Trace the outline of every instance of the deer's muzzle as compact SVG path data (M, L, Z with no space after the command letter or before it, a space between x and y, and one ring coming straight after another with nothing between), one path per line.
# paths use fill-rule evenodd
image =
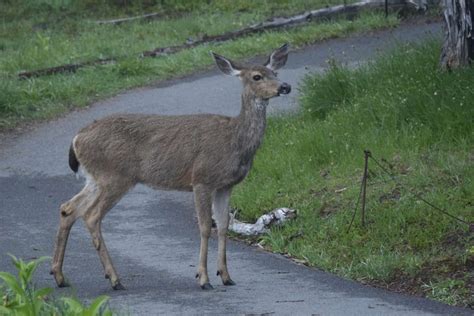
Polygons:
M291 85L290 85L286 83L282 83L278 89L278 93L281 94L289 94L291 91Z

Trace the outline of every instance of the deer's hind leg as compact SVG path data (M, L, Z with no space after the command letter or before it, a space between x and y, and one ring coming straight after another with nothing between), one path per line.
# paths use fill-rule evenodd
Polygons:
M118 177L107 177L107 179L97 179L98 192L96 198L83 217L85 223L91 235L93 244L97 251L105 272L105 277L110 280L113 290L121 290L125 289L121 283L118 275L114 267L103 238L101 230L101 222L107 213L127 192L134 184L126 180Z
M231 278L229 274L227 266L226 253L226 240L229 222L229 202L231 193L231 189L220 189L215 192L213 200L212 207L217 226L218 240L218 264L217 275L221 275L220 276L224 285L235 285L235 282Z
M106 277L110 278L113 289L119 289L123 288L120 283L103 240L100 228L100 224L102 219L105 215L133 185L127 181L114 177L110 178L106 181L96 181L89 174L87 180L85 187L75 197L60 206L60 222L57 234L51 272L53 274L57 284L60 287L68 286L62 271L66 246L71 229L78 218L83 218L88 229L92 236L94 245L99 253L99 256L106 272Z
M94 182L88 181L81 191L71 199L60 206L60 221L55 243L55 247L52 264L51 273L54 277L56 282L59 287L69 286L65 279L62 270L66 246L71 229L76 220L84 215L85 212L95 199L97 193L97 189Z

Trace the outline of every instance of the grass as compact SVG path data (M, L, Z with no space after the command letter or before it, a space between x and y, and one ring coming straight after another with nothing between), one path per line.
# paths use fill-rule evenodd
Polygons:
M234 192L232 203L244 220L253 221L262 214L277 207L292 207L299 211L298 219L281 228L274 228L262 241L270 250L287 253L312 265L348 278L392 289L430 297L453 305L474 306L474 237L466 225L443 215L415 197L420 192L424 198L467 222L474 223L474 108L470 102L473 98L474 69L468 68L448 73L438 70L440 42L431 40L421 45L402 46L390 55L379 57L377 61L351 70L331 62L326 74L311 74L304 81L301 100L301 113L288 117L269 118L264 145L257 154L253 168L247 178ZM347 231L358 195L364 160L363 149L368 149L397 178L396 183L370 160L369 167L367 217L367 228L361 227L358 215L351 230Z
M301 27L269 32L225 43L202 46L173 55L156 58L138 58L141 52L159 47L180 44L187 40L237 29L263 20L273 15L289 14L320 7L337 2L316 0L278 1L217 1L177 2L163 1L135 2L143 5L125 6L113 6L111 1L103 1L94 6L92 1L77 2L71 1L23 1L16 2L3 1L0 5L2 13L0 31L0 129L11 128L22 122L54 117L72 108L85 106L96 100L115 94L121 90L190 73L210 66L212 62L208 51L212 49L233 58L243 58L265 53L284 42L299 47L319 40L355 32L396 25L399 21L393 16L386 19L379 13L367 13L352 22L343 19L311 24ZM118 58L116 63L79 69L75 74L63 74L18 81L17 74L21 71L87 61L108 57ZM159 20L130 22L120 25L97 25L93 20L154 11L161 10L167 15Z

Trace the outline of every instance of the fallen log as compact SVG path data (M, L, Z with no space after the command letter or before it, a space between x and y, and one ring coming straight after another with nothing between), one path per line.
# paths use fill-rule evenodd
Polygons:
M290 17L278 17L235 31L228 32L223 34L209 36L205 35L201 39L194 41L189 41L184 44L166 47L161 47L148 51L144 51L140 57L155 57L163 55L168 55L177 53L183 50L193 48L202 44L222 42L274 29L298 25L319 19L323 19L340 15L345 14L355 13L362 9L375 8L380 8L386 5L384 0L366 0L361 2L345 5L341 5L310 11ZM83 67L103 64L117 61L113 57L87 62L63 65L49 68L45 68L32 71L26 71L18 73L19 79L25 79L29 78L68 72L74 72L78 69ZM406 4L406 0L391 0L389 4L392 7L400 7Z
M55 74L60 73L75 72L77 69L88 66L100 65L115 62L115 58L104 58L82 63L67 64L59 66L48 68L41 69L33 71L28 71L20 72L18 75L20 79L25 79L42 76Z
M341 5L310 11L290 17L277 17L267 21L252 25L246 28L217 35L209 36L205 35L202 39L192 42L174 46L157 48L153 50L143 52L142 56L147 57L155 57L160 55L173 54L183 50L195 47L206 43L215 42L222 42L274 29L293 26L304 23L308 23L317 19L322 19L345 14L355 13L362 9L375 8L379 8L385 6L385 1L373 0L368 0L346 5ZM392 0L390 5L394 6L405 5L405 0L396 0L396 4Z

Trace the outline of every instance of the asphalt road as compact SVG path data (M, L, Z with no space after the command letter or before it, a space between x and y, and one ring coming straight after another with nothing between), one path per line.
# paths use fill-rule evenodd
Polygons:
M66 255L64 271L74 288L57 290L59 294L72 293L86 300L102 294L110 295L112 308L135 315L178 314L228 314L265 315L269 314L328 315L472 315L472 311L448 306L425 299L397 294L347 281L333 275L299 265L279 255L271 254L235 241L230 241L228 256L230 273L238 285L224 288L213 272L216 268L216 239L211 240L209 266L211 282L216 288L211 291L201 291L194 278L198 258L199 236L193 208L192 196L188 193L154 191L143 186L137 186L107 216L103 223L104 238L127 291L112 291L108 281L104 279L101 265L83 224L79 221L73 228ZM211 112L232 115L238 114L240 106L240 83L235 78L225 77L214 70L177 80L129 91L80 111L73 112L57 120L41 124L20 133L4 135L0 139L0 269L13 272L7 252L26 259L52 254L53 242L58 223L58 206L80 190L83 182L76 179L67 166L67 152L71 139L80 128L93 120L115 112L128 112L174 114ZM373 57L379 50L388 50L398 41L417 41L428 36L440 36L440 26L436 24L404 25L392 31L383 31L343 39L329 40L300 51L291 52L287 67L280 72L280 78L298 88L298 82L308 71L321 71L330 57L354 65ZM296 109L297 89L293 95L270 101L271 113ZM49 274L49 265L44 264L38 271L36 279L39 286L54 286L54 280Z

